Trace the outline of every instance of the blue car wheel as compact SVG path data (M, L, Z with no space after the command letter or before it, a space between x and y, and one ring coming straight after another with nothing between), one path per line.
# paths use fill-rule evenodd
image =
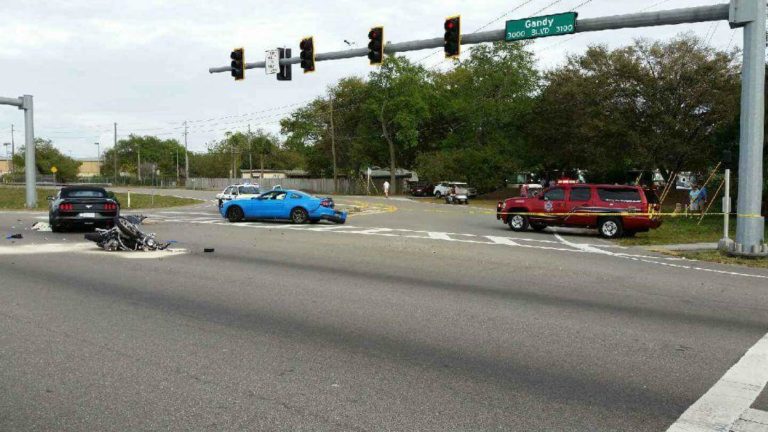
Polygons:
M230 222L238 222L242 220L244 216L243 211L240 207L236 206L232 206L228 208L227 213L227 217Z
M290 216L290 220L295 224L305 224L308 220L309 216L306 210L300 207L296 207L291 211Z

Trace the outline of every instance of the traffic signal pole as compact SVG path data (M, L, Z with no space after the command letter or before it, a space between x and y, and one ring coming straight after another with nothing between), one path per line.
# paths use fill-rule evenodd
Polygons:
M761 214L761 207L763 182L764 112L765 97L766 3L762 1L745 1L737 2L732 8L731 25L744 25L744 31L740 131L737 223L735 244L728 246L729 252L741 255L768 255L768 246L764 242L764 218Z
M668 25L725 20L729 18L729 4L724 4L710 6L706 6L651 12L583 19L578 19L575 32L587 32L617 29ZM391 54L444 47L444 37L417 40L386 44L384 48L385 54ZM505 40L505 29L499 29L461 35L461 44L466 45ZM366 47L347 50L315 54L315 62L336 60L367 56L369 51ZM281 65L298 64L301 60L299 56L279 60ZM244 69L265 68L266 61L247 63ZM210 73L231 72L231 66L209 68Z
M764 118L765 60L766 39L765 35L766 15L766 3L762 0L731 0L730 3L705 6L582 19L576 19L574 33L716 21L728 20L732 27L744 26L744 42L742 78L739 180L737 230L736 241L728 247L728 252L737 255L768 256L768 246L764 242L764 219L761 215L761 205L763 178L762 165ZM445 41L443 37L385 44L384 53L389 54L444 47ZM460 44L465 45L506 40L507 34L505 28L461 35ZM368 56L369 50L365 48L314 54L314 62L337 60ZM301 63L299 56L279 60L280 66ZM244 64L244 69L265 68L265 61ZM230 72L233 68L227 66L209 68L210 73Z
M0 97L0 105L12 105L24 110L25 120L25 171L26 207L30 209L35 208L37 203L36 186L36 171L35 157L34 128L33 97L30 95L24 95L17 98L10 98Z

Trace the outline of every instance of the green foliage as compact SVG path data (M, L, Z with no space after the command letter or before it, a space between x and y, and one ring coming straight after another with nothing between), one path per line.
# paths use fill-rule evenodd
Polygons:
M716 143L719 129L730 126L738 110L739 90L739 76L733 53L716 51L694 36L681 36L667 43L639 40L630 46L610 51L604 46L591 46L585 54L570 57L565 65L546 74L544 87L530 115L528 135L532 143L528 165L538 162L546 169L580 168L589 170L591 179L611 180L630 169L661 170L665 172L682 170L703 171L720 159Z
M35 138L35 163L38 174L51 175L51 169L54 165L57 169L56 177L57 181L66 182L70 182L76 179L79 166L83 163L63 154L53 146L53 141L40 138ZM18 173L23 173L25 169L25 149L23 145L14 157L14 164L15 168Z
M159 171L159 176L175 176L176 172L177 154L180 170L183 174L185 161L184 157L185 151L184 146L174 139L164 140L154 136L141 136L132 134L128 138L119 140L116 146L119 173L127 173L135 175L137 171L139 152L141 156L142 176L151 177L153 168ZM104 152L103 157L105 161L102 167L102 176L114 176L115 147Z
M473 46L469 58L447 72L430 71L402 57L387 57L383 66L370 74L367 81L357 78L344 78L329 89L326 96L317 99L297 110L281 122L282 132L286 137L286 147L295 149L303 154L311 175L331 176L333 162L330 118L333 111L337 167L340 172L357 175L369 165L416 169L420 177L436 181L444 178L469 179L483 191L498 187L514 168L519 168L526 141L522 130L537 88L538 78L532 54L525 50L525 44L498 44Z

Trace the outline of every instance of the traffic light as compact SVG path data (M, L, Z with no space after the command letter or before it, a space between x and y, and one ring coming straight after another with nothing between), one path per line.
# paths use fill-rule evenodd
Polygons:
M457 15L446 19L444 26L445 31L444 40L444 50L446 58L454 58L460 55L461 34L460 29L460 16Z
M301 66L305 73L314 72L315 70L315 53L314 46L313 37L308 37L303 39L300 43L300 47L301 51L300 56L301 62Z
M230 55L231 60L231 74L236 81L244 79L245 63L244 52L244 48L237 48L232 51Z
M383 35L384 31L383 27L373 27L369 32L368 37L370 41L368 45L369 50L368 55L370 65L375 65L382 64L383 61L384 47Z
M276 75L278 81L291 81L292 77L292 64L284 65L281 64L279 73ZM291 58L291 48L278 48L279 55L279 59Z

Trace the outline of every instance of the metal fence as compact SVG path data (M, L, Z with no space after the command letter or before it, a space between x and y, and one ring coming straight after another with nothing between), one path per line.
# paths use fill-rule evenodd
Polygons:
M323 178L278 178L272 179L212 178L189 178L186 183L186 189L203 190L222 190L228 186L234 184L249 182L254 184L258 183L262 190L269 190L279 185L284 189L296 189L312 193L317 193L330 194L335 192L339 194L351 195L362 194L366 194L366 187L365 180L353 179L338 179L335 191L333 179Z

